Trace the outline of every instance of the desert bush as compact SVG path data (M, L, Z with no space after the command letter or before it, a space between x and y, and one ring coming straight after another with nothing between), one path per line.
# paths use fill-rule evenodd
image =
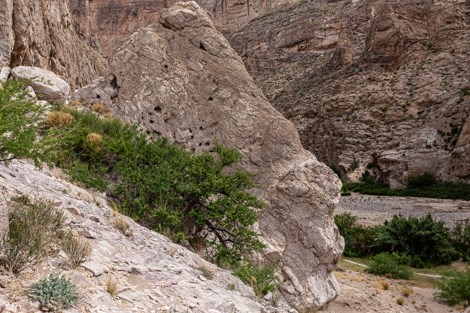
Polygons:
M238 161L241 156L237 151L216 145L214 155L207 153L195 155L183 149L170 144L166 139L151 141L134 126L130 126L114 119L104 119L89 112L80 112L70 108L63 107L59 109L73 115L74 123L65 130L54 128L48 129L51 136L62 136L61 147L54 155L54 162L67 170L71 177L88 187L93 187L106 192L119 204L123 212L148 228L170 235L175 241L186 243L195 238L204 237L206 242L206 254L209 259L218 262L236 264L246 256L264 246L258 239L258 235L251 227L257 219L257 210L263 206L262 202L249 192L255 186L249 174L241 171L224 172L224 168ZM90 153L88 136L93 133L101 135L99 153Z
M26 83L19 81L7 80L0 89L0 162L7 162L13 159L22 158L31 158L37 163L45 158L50 147L57 140L52 137L48 138L38 137L40 132L44 114L44 108L36 104L36 100L29 97L26 88Z
M275 283L274 267L269 265L265 265L257 266L250 262L244 262L239 265L239 267L234 271L234 275L240 278L244 282L252 287L256 295L261 298L269 292L274 291L276 286Z
M400 215L394 216L391 221L386 221L379 231L376 241L382 251L396 252L413 257L415 257L409 260L415 263L410 266L417 267L423 267L423 265L434 265L449 264L455 257L455 252L451 245L451 239L449 230L442 221L435 221L430 214L423 218L409 217L404 217Z
M445 301L451 305L455 305L460 304L465 307L470 306L470 271L468 268L465 273L457 272L451 272L447 274L448 279L444 279L437 283L437 286L439 290L437 297Z
M56 274L52 274L47 278L43 279L32 285L29 291L29 295L31 298L40 302L42 308L55 312L62 312L62 310L72 307L78 299L78 294L75 287L68 279L63 276L60 276Z
M67 255L69 262L72 267L77 267L87 259L91 253L92 249L91 244L86 239L74 234L69 230L63 237L61 241L61 246L63 250Z
M398 279L410 279L412 275L412 272L408 266L399 263L400 259L398 255L394 254L386 253L381 253L372 257L369 262L367 271L373 274L387 276Z
M59 232L63 225L65 219L63 213L57 209L49 202L44 200L32 201L28 198L24 196L13 200L17 200L8 216L8 230L0 237L0 253L2 257L2 262L7 269L17 274L29 266L34 265L42 261L50 254L52 247Z
M452 245L460 258L464 261L470 261L470 221L468 219L462 222L458 222L455 226L451 231L451 235Z
M423 187L430 186L436 183L436 179L434 175L430 173L425 173L421 175L410 175L408 178L408 187L411 188L419 188Z

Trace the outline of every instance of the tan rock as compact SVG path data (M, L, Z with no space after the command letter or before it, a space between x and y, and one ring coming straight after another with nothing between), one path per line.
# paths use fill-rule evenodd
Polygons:
M259 186L254 192L269 204L260 214L259 228L269 245L269 254L282 268L285 281L282 285L283 294L290 303L299 308L321 308L338 295L338 286L334 277L331 273L341 254L344 245L332 218L333 211L339 199L340 182L333 172L302 147L295 127L271 106L245 69L241 60L225 39L215 28L210 26L209 17L193 2L180 2L162 15L161 23L141 29L116 53L110 64L119 90L113 110L114 114L131 122L135 122L153 138L164 137L193 151L213 151L214 144L218 143L238 149L243 156L239 167L252 173Z

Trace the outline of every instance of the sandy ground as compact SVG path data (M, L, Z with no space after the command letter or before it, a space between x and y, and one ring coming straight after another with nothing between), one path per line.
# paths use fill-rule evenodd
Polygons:
M410 281L389 279L359 272L348 270L334 272L341 287L341 295L322 312L333 313L370 313L374 312L391 313L413 313L417 312L444 313L458 312L463 313L470 313L470 309L453 308L437 300L434 295L438 290L431 288L423 288ZM444 221L448 226L453 226L457 222L470 218L470 201L461 201L421 198L373 196L354 194L347 197L342 197L335 214L349 212L358 217L358 222L363 225L377 225L397 214L401 214L405 216L424 216L429 213L436 219ZM413 292L407 297L402 293L403 288L410 288ZM405 301L402 306L396 302L400 297ZM388 290L383 288L388 285Z

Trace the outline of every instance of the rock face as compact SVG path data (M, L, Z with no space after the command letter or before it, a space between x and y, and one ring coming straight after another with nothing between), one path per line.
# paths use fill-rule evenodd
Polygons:
M21 65L34 66L50 70L64 78L73 86L83 86L104 71L103 61L98 54L81 40L75 32L66 0L55 0L51 1L41 0L36 1L20 0L4 0L0 8L0 62L0 66L16 67Z
M114 313L169 312L220 313L241 312L246 313L261 312L272 312L268 306L264 306L257 302L253 291L229 272L219 268L179 245L173 243L167 238L135 223L130 219L115 212L106 204L106 198L98 194L94 194L53 176L53 172L46 169L39 170L30 164L20 161L12 161L8 167L0 164L0 230L4 228L10 197L26 194L36 200L41 199L50 201L65 213L68 224L66 228L87 239L93 248L89 258L77 268L68 267L66 254L62 251L41 264L34 270L28 270L16 277L0 270L0 307L4 313L33 312L41 312L23 291L39 280L54 272L68 277L78 288L80 297L77 307L66 312L103 312ZM125 236L115 227L115 221L118 217L128 223L132 231L133 236ZM114 296L107 292L107 280L111 280L117 283L117 290ZM201 268L214 275L211 279L205 278Z
M297 308L320 308L336 297L338 293L338 284L331 273L341 254L344 244L334 223L332 215L339 198L340 181L333 172L302 147L295 127L271 106L245 69L242 61L225 39L215 28L208 15L194 2L181 2L162 13L159 24L140 29L116 54L111 61L112 72L115 76L118 93L113 109L114 114L128 121L137 123L152 138L164 136L173 142L194 151L213 151L215 142L238 149L244 157L239 167L252 173L259 186L255 193L267 201L267 206L260 214L259 228L269 245L267 257L280 266L285 281L281 285L283 296Z
M470 9L468 1L437 1L407 0L396 2L355 0L335 1L320 0L311 2L305 1L278 8L255 20L229 36L230 43L243 58L248 70L262 89L270 102L295 124L300 133L302 143L322 161L350 176L359 177L369 163L378 167L377 171L384 180L397 187L404 186L410 174L434 173L439 179L470 181L470 166L463 147L459 145L459 136L470 113Z
M145 0L124 0L120 1L104 0L68 0L77 31L85 37L91 45L102 50L103 56L110 58L119 47L140 27L145 27L150 24L158 22L159 16L162 11L179 1L177 0L161 0L157 1ZM245 0L198 0L197 2L211 15L218 29L227 32L237 29L266 11L277 6L296 0L259 0L255 1Z
M30 80L30 85L33 89L36 94L43 100L47 101L52 102L60 100L64 100L70 93L70 88L69 84L59 77L52 72L41 68L23 66L19 66L12 69L11 74L13 78L17 78L21 79Z

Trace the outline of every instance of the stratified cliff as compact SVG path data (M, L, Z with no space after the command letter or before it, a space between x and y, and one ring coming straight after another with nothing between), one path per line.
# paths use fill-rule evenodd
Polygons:
M21 65L35 66L48 69L62 76L73 86L82 86L104 72L104 63L100 55L94 50L83 42L75 32L67 1L63 0L50 1L42 0L29 1L25 0L5 0L0 7L0 67L13 67Z
M243 59L250 73L261 87L270 102L294 123L300 132L302 143L321 160L346 172L352 177L359 175L367 165L375 167L376 174L395 187L405 186L408 175L429 172L444 180L470 180L470 166L468 138L468 126L470 103L470 1L434 1L412 0L390 1L379 0L367 1L360 0L334 1L317 0L312 2L304 1L276 9L252 21L245 27L229 36L230 42Z

